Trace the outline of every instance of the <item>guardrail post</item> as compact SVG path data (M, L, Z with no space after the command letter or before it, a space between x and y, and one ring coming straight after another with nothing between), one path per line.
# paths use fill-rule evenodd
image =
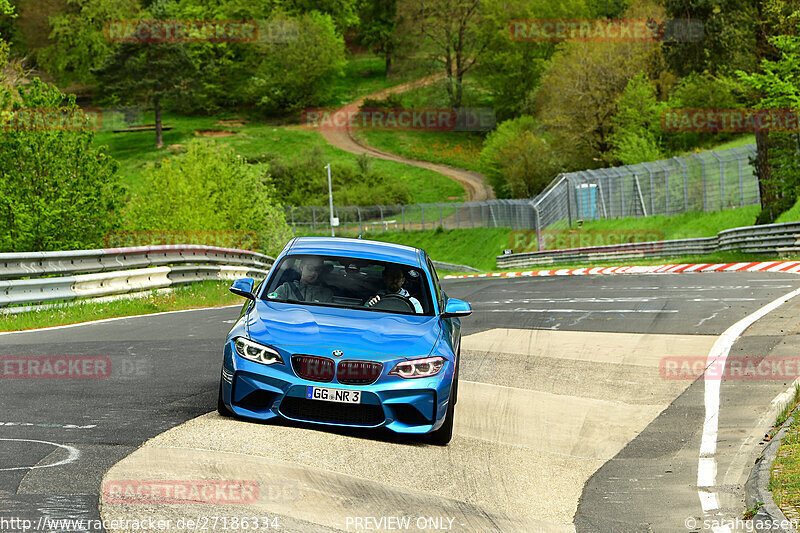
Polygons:
M356 208L358 216L359 230L359 234L363 234L362 216L361 214L360 207L356 205Z
M531 205L534 215L534 229L536 233L537 247L537 251L542 249L541 242L540 214L538 208L533 201L530 205Z
M683 178L684 200L684 212L688 212L688 188L687 167L680 158L679 159L677 156L672 158L681 166L682 170Z
M738 169L738 173L740 194L740 207L744 206L744 190L743 175L742 154L739 154L735 147L730 150L737 156Z
M316 223L315 208L314 206L310 206L312 207L312 231L315 232L316 232Z
M661 167L665 174L665 203L666 215L669 216L670 210L670 199L669 178L670 174L669 170L663 165L661 161L655 161L655 163Z
M724 164L723 159L718 156L714 151L710 151L711 155L717 159L719 163L720 179L720 209L724 210L725 206L724 183Z
M651 205L650 214L653 215L657 214L654 208L654 182L653 173L647 164L643 162L642 165L648 171L649 177L649 185L650 207Z
M402 228L405 233L406 228L405 227L405 206L403 205L401 205L401 216Z
M383 209L382 205L378 204L378 206L380 213L380 217L381 225L385 227L384 218Z
M573 219L571 205L572 201L573 187L569 177L566 177L567 195L566 193L567 199L567 204L568 224L571 229L573 223Z

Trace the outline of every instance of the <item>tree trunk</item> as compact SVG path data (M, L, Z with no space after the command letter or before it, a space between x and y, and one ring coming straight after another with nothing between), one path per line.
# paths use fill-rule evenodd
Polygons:
M772 212L778 210L778 189L775 185L774 181L772 165L770 159L770 140L768 131L756 131L756 150L755 169L757 174L762 212L758 218L758 222L763 223L771 223L779 216L779 212Z
M770 159L770 139L768 130L756 131L756 151L755 169L759 184L760 201L762 210L757 219L760 224L773 222L779 214L778 197L778 188L774 182L772 163ZM758 17L755 39L756 43L756 72L762 72L761 61L770 54L765 25L765 19L762 2L756 2ZM761 97L759 93L759 102Z
M385 60L385 77L388 78L390 74L391 68L392 59L391 55L387 54L386 53Z
M156 97L154 100L155 120L156 138L156 148L163 148L162 123L160 102L160 98Z

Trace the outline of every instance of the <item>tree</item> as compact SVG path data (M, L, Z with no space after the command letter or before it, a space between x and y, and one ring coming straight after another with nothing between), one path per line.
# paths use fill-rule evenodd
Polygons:
M776 60L762 59L760 72L750 74L739 71L740 78L760 93L761 97L758 107L768 109L780 109L779 115L787 115L787 111L797 114L800 107L800 43L795 35L780 35L770 39L771 44L780 52L780 58ZM777 132L770 132L768 160L773 179L762 185L762 191L766 190L772 201L766 205L762 205L762 212L759 217L759 222L772 222L784 211L791 208L800 191L800 144L797 133Z
M157 42L121 43L111 55L107 57L100 67L92 71L99 81L105 100L113 103L138 104L153 107L155 116L156 148L163 147L161 111L165 101L171 98L179 98L197 76L197 69L182 43ZM150 16L158 20L165 20L169 13L169 2L159 2L151 6Z
M556 49L556 44L549 42L532 42L513 40L508 26L513 20L568 17L576 18L585 11L582 0L572 0L559 3L523 0L511 0L506 2L492 2L485 4L486 20L481 28L488 43L486 52L475 69L475 75L479 83L492 94L493 106L499 121L525 114L531 114L534 110L534 95L548 66L549 61Z
M486 137L480 156L480 163L496 195L500 198L528 198L540 193L564 167L563 152L558 146L553 146L547 135L532 116L523 116L503 122Z
M752 2L745 0L665 0L667 15L699 18L705 25L705 38L695 43L673 43L666 46L666 55L670 64L675 71L682 74L707 71L712 73L740 71L758 74L764 60L775 61L780 55L770 38L782 34L797 36L798 0L759 0ZM781 205L781 188L774 175L770 141L775 137L766 130L760 130L755 133L757 150L755 161L756 172L758 177L762 211L758 222L771 222L776 217ZM762 96L755 94L750 103L758 102Z
M398 17L397 8L398 0L361 0L359 5L360 33L360 40L375 53L384 58L386 75L388 77L390 73L393 56L398 45L396 32Z
M661 115L668 105L656 99L655 91L647 76L640 74L630 80L617 102L617 113L612 120L613 130L608 140L612 147L608 159L611 164L621 163L627 165L663 159L660 119Z
M344 39L337 33L331 16L315 12L282 20L294 21L299 29L296 37L284 43L254 43L254 58L250 78L246 81L245 98L267 113L296 111L309 106L321 105L325 99L335 78L339 75L345 63Z
M610 138L614 129L613 119L617 112L617 103L627 86L630 79L642 73L653 83L657 97L664 97L672 81L666 72L660 42L569 42L553 56L550 67L543 79L541 88L538 92L536 105L543 123L554 136L564 138L573 153L571 158L576 166L585 166L608 158L613 147ZM659 13L654 5L640 4L630 8L626 14L626 18L643 19L647 13L658 18Z
M114 50L114 45L103 31L107 22L114 20L125 20L134 18L138 10L138 0L67 0L69 11L50 16L49 23L51 28L50 37L52 44L38 50L35 55L39 63L62 83L71 83L94 84L96 80L93 73Z
M17 88L18 98L5 113L6 127L0 138L0 250L18 252L83 248L100 246L106 233L114 229L120 194L117 183L117 163L102 150L92 146L94 135L87 122L79 122L76 130L63 124L74 125L83 117L73 95L68 99L57 89L42 82L37 77L28 86ZM45 110L59 117L70 117L69 123L62 123L55 119L35 128L14 120L30 112L36 118L42 118Z
M230 147L198 142L189 143L186 153L162 161L157 165L148 165L143 176L144 184L125 209L125 227L131 230L156 231L227 231L257 233L260 250L271 252L279 251L291 235L281 207L275 199L275 192L263 167L249 164Z
M401 7L401 11L408 14L408 19L401 32L402 39L416 43L422 53L435 63L443 66L446 79L446 89L451 107L457 108L462 106L463 86L464 76L481 60L489 44L487 33L481 26L486 22L484 6L484 0L405 0Z

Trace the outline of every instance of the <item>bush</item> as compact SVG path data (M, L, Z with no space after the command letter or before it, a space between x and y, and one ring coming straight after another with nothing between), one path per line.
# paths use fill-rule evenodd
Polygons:
M144 171L142 192L132 198L126 209L126 231L225 231L257 233L260 250L270 253L280 250L291 234L268 174L261 167L249 165L229 147L193 141L185 153L149 166Z
M662 159L664 155L661 148L661 136L660 117L667 105L662 102L658 102L655 93L655 89L647 77L643 73L631 79L617 102L618 111L612 120L613 131L609 138L609 143L612 147L608 159L610 163L615 164L621 163L626 165Z
M367 159L359 158L356 165L333 163L331 167L331 175L334 198L337 205L346 205L405 204L412 200L407 188L402 182L391 179L372 170ZM269 163L270 172L277 190L278 197L284 204L296 206L311 205L323 206L328 204L328 187L324 160L320 148L316 147L304 158L288 161L279 157L273 158Z
M0 250L13 252L57 250L98 247L102 245L104 235L115 228L116 212L122 192L117 183L117 163L101 149L92 147L94 134L89 123L79 129L70 129L54 124L37 130L29 127L9 128L0 135ZM14 104L8 104L12 96L8 91L0 92L0 109L7 109L9 120L28 109L57 110L61 116L83 117L72 96L68 99L56 88L40 81L37 77L30 85L16 89L13 96Z
M725 109L742 107L744 99L744 89L737 80L725 77L715 77L708 74L701 74L693 73L680 80L671 91L668 102L668 107L675 109ZM664 137L665 144L669 149L680 152L690 150L696 147L713 143L719 143L732 138L737 134L729 133L689 132L665 132Z
M289 39L287 43L269 43L264 45L263 57L257 58L253 74L246 84L245 101L253 102L257 107L267 113L281 113L297 111L305 107L319 105L325 101L335 78L339 75L345 64L345 48L343 38L337 32L331 17L317 12L311 12L289 20L296 23L299 29L296 39Z
M555 149L540 131L533 117L524 116L501 123L494 132L491 132L487 137L480 155L480 163L498 199L513 197L520 198L534 196L543 190L557 174L563 170L563 162Z

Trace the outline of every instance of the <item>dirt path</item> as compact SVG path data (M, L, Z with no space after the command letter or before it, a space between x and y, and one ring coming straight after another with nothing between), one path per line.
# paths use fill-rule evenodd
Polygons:
M348 126L340 129L321 129L320 132L329 144L346 151L356 154L366 153L370 157L402 163L431 170L439 173L460 183L466 190L469 201L477 201L495 198L492 188L483 175L477 172L424 161L414 160L373 148L354 136L351 130ZM434 74L410 82L379 91L361 98L340 108L337 112L346 113L357 112L365 98L382 99L391 94L398 94L428 85L443 78L443 74Z

